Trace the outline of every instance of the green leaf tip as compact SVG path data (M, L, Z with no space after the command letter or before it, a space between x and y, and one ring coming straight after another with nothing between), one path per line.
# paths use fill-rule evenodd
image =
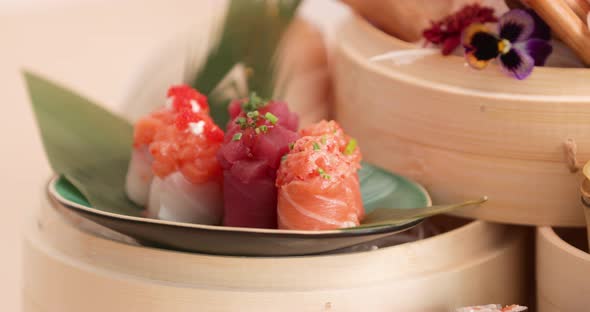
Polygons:
M211 115L217 124L226 124L230 118L227 109L229 100L212 98L211 94L216 87L231 71L238 64L243 65L252 74L245 77L249 89L257 91L262 98L272 98L275 93L277 73L279 73L277 60L280 50L281 41L296 12L301 0L262 0L258 1L230 0L219 40L212 40L218 43L210 49L203 67L199 69L192 85L205 94L210 96Z
M37 123L48 160L55 173L62 175L78 189L93 206L106 211L139 216L140 209L127 199L124 189L125 177L130 156L133 130L131 125L124 119L106 110L94 102L56 83L28 71L23 71Z

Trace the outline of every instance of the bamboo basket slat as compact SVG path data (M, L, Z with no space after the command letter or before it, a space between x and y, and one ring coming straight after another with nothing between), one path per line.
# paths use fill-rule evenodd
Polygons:
M360 310L389 311L396 308L405 311L446 311L464 305L486 302L524 302L528 299L527 264L527 231L523 229L476 221L444 234L418 242L361 253L305 257L269 258L225 257L177 252L137 246L103 238L79 229L80 224L69 223L48 202L44 202L39 219L30 221L26 229L24 246L24 297L26 312L117 311L123 306L130 311L191 311L202 308L213 311L262 311L266 310L297 311L356 311Z
M545 225L583 226L584 219L578 203L577 190L582 176L578 173L571 173L564 147L565 141L572 140L577 146L575 161L581 165L590 158L590 90L586 87L590 78L590 70L570 68L537 68L529 79L520 81L504 76L495 65L483 71L476 71L466 66L463 58L456 56L426 55L416 59L408 58L396 61L370 61L371 57L390 51L403 51L417 47L386 35L357 17L352 17L340 30L334 65L335 93L335 115L345 129L358 138L367 159L396 172L412 177L425 185L431 193L435 202L451 202L474 196L488 195L491 200L485 207L463 211L459 215L507 223Z

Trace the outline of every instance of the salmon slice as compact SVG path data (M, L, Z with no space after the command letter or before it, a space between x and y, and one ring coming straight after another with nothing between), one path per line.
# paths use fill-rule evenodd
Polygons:
M350 196L353 192L349 185L342 183L335 183L326 188L321 188L321 183L316 180L312 182L296 181L283 186L278 193L278 220L279 228L284 229L311 230L328 230L358 226L360 221L356 212L354 200L354 196Z
M358 226L364 214L357 171L359 165L356 159L342 152L340 147L343 136L332 131L320 132L318 136L305 136L297 140L291 150L282 161L277 175L278 199L277 215L279 228L297 230L327 230Z

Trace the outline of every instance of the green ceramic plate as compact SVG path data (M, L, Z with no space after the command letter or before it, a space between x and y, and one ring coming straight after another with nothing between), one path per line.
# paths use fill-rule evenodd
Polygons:
M181 223L138 217L135 213L125 214L93 208L78 189L64 178L55 178L49 183L48 192L53 202L108 228L133 238L145 245L177 250L213 254L241 256L286 256L319 254L371 241L406 230L420 223L423 219L411 219L391 224L370 226L330 231L300 231L242 228ZM409 209L430 206L431 202L429 196L423 187L411 181L365 163L359 174L364 205L368 214L377 208L392 207Z

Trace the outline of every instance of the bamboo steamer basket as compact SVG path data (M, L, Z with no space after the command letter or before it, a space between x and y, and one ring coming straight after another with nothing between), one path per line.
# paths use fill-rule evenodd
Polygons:
M391 51L401 51L415 47L383 33L360 18L352 17L339 28L337 44L334 52L335 116L349 133L359 139L365 159L419 181L430 191L435 203L454 202L483 195L489 196L490 201L483 207L456 212L461 216L505 223L535 225L584 226L584 216L579 207L578 189L582 174L575 172L578 165L590 160L590 90L587 86L590 76L590 70L569 68L536 68L531 77L523 81L507 77L494 64L482 72L469 68L462 57L434 54L413 59L409 57L398 61L371 62L371 57Z
M476 221L437 236L420 241L367 252L305 257L265 258L227 257L185 253L137 246L119 241L123 239L112 233L103 238L88 232L88 222L78 217L78 222L67 222L62 214L69 211L57 211L46 198L38 215L28 221L24 237L24 304L26 312L120 311L123 306L128 311L194 311L199 308L211 311L361 311L447 311L460 306L491 302L524 303L528 297L528 267L527 259L529 236L526 229Z
M590 284L588 278L590 274L590 256L587 252L586 232L582 229L568 229L556 230L550 227L539 227L536 234L537 240L536 245L537 307L539 312L576 311L588 311L590 304Z

